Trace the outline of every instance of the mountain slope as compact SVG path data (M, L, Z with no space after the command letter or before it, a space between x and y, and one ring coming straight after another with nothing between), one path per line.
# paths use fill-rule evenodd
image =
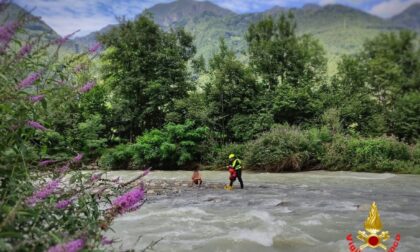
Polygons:
M406 28L410 28L416 30L420 33L420 3L418 3L412 5L405 10L401 13L395 16L391 19L394 23L402 27Z
M73 41L76 45L76 51L78 51L83 50L96 43L97 41L97 39L96 39L98 35L103 34L109 31L114 27L117 25L108 25L98 31L94 32L93 32L85 36L79 37L74 38Z
M220 18L203 17L195 19L182 25L195 36L195 41L198 48L198 54L202 53L207 58L216 51L219 37L225 38L229 46L239 53L246 49L246 45L244 36L250 23L260 21L264 16L271 15L276 18L283 13L291 12L294 14L297 24L297 30L299 34L311 34L320 40L330 55L347 53L351 53L360 48L364 40L372 37L380 32L392 29L387 21L353 8L340 5L328 5L323 7L314 5L308 5L301 8L294 8L290 9L280 8L274 8L262 13L237 15Z
M328 56L331 60L331 66L343 54L355 52L361 48L364 41L375 36L381 32L394 31L402 28L413 27L418 27L420 23L417 9L419 5L414 5L399 15L390 20L386 20L369 14L357 9L341 5L331 5L321 6L313 4L306 5L301 8L293 8L289 9L276 6L271 9L261 13L237 14L208 2L199 2L192 0L179 0L171 3L155 5L141 14L149 11L153 16L154 20L165 29L172 27L183 27L194 36L198 55L202 55L208 59L218 50L218 41L221 36L226 42L238 55L242 55L246 50L245 34L250 24L260 20L265 16L271 15L277 17L283 13L290 11L295 15L298 34L310 34L319 40L326 50ZM94 34L90 34L88 42L93 43Z
M42 33L46 34L47 39L55 39L60 36L49 26L43 21L39 18L34 16L23 8L11 2L4 10L0 12L0 24L4 23L8 21L14 21L24 16L26 16L30 21L25 24L25 29L29 35L34 35Z
M153 14L155 22L164 27L169 27L173 25L181 25L185 23L198 17L209 16L218 18L228 16L235 15L235 13L229 10L220 7L210 2L204 1L205 2L200 2L192 0L180 0L165 4L158 4L146 10L145 12L149 12Z
M0 11L0 24L10 21L15 21L20 19L24 17L27 21L23 28L25 32L18 35L18 38L25 40L29 37L36 36L42 34L42 39L48 41L54 41L61 37L61 36L48 25L40 18L35 16L20 6L10 2L4 10ZM62 46L61 51L64 54L70 54L78 51L79 45L71 40L69 40Z

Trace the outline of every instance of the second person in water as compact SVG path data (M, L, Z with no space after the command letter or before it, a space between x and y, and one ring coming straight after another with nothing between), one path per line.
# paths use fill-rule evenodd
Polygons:
M243 181L241 176L242 168L240 159L236 158L235 155L236 154L230 154L229 157L229 166L231 166L234 170L235 168L236 173L236 177L230 181L230 187L234 186L233 185L233 183L236 179L237 178L240 184L242 190L244 187Z

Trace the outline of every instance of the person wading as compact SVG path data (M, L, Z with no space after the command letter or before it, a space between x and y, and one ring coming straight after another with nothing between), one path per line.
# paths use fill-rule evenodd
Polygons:
M244 187L244 186L241 175L242 170L241 161L237 158L236 158L234 154L230 154L229 157L229 165L235 169L236 173L236 177L238 180L240 184L242 190ZM232 188L233 183L236 179L232 180L231 179L230 185Z

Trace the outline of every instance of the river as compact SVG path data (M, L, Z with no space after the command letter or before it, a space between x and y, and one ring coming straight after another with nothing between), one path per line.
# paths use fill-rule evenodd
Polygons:
M202 175L206 184L220 184L219 188L201 187L188 187L174 194L151 197L141 209L117 218L111 227L115 232L108 231L107 237L120 239L112 248L118 251L129 249L142 252L153 241L160 241L149 251L205 251L214 252L218 251L265 252L277 251L298 252L344 252L349 251L346 237L350 232L357 247L363 243L356 238L358 230L364 230L363 224L369 213L371 202L376 201L383 225L383 229L390 232L391 239L384 243L389 249L397 232L402 236L397 252L411 252L420 251L420 176L412 175L377 174L345 172L329 172L323 171L279 174L243 172L245 190L237 189L230 191L223 190L222 185L227 182L228 172L203 171ZM169 172L154 171L147 176L147 180L189 181L192 172L180 171ZM121 176L124 180L136 176L139 172L129 171L114 171L109 173L110 177ZM364 252L384 250L366 248Z

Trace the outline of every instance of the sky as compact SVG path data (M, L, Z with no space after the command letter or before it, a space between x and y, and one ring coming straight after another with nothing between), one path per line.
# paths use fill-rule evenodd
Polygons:
M80 29L76 36L83 36L100 29L108 25L117 23L116 17L120 17L124 16L130 19L142 12L145 8L149 8L158 3L167 3L175 0L12 0L12 1L29 10L33 10L34 15L39 16L60 35L66 35ZM399 13L409 6L414 3L420 3L420 0L207 0L220 6L231 10L238 13L262 12L275 6L288 7L301 7L305 4L309 3L313 3L321 5L334 4L341 4L354 7L384 18L388 18Z

